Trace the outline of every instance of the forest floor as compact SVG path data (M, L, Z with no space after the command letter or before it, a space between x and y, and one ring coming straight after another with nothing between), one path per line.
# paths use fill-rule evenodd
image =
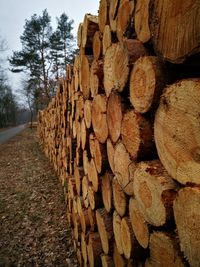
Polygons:
M0 145L0 267L22 266L27 267L47 267L78 266L72 244L70 227L67 223L66 210L66 206L62 187L52 167L42 152L37 140L35 129L28 128L4 144Z

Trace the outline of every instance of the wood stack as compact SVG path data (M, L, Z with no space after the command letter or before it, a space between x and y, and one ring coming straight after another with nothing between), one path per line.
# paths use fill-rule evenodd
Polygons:
M200 111L200 70L198 61L200 48L200 2L196 0L185 1L153 0L101 0L98 17L86 14L83 23L79 25L78 36L79 53L75 58L74 65L66 67L66 77L60 80L56 96L52 100L47 109L39 112L38 119L38 133L46 155L52 162L64 187L68 218L73 230L73 238L80 266L200 266Z

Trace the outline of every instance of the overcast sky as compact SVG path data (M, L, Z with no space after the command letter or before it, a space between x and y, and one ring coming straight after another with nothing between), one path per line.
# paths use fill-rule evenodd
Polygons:
M36 0L0 0L0 36L7 40L8 45L9 49L7 52L8 55L11 55L13 51L21 49L20 36L23 32L23 27L25 23L25 19L29 19L34 14L41 15L43 10L46 8L52 20L52 25L55 29L56 25L56 17L59 17L64 11L68 16L69 18L74 20L74 34L76 34L79 23L83 21L85 13L90 13L96 15L98 10L99 4L99 0ZM9 74L10 83L15 89L20 86L19 79L19 75L15 74Z

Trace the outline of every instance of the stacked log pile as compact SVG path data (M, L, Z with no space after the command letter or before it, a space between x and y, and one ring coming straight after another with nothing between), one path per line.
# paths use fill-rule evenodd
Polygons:
M156 266L200 266L200 94L200 73L199 69L200 33L200 3L196 0L185 1L155 0L101 0L98 17L86 13L83 23L78 28L78 44L80 51L76 56L73 64L66 67L66 77L60 80L56 95L46 109L38 113L38 133L46 155L52 162L64 187L68 219L72 227L74 244L80 266Z

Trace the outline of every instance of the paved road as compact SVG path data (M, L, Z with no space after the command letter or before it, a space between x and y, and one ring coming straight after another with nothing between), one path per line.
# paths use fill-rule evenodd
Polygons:
M0 132L0 144L4 143L14 136L18 133L22 131L26 126L26 124L25 124L15 127L12 128L4 131Z

